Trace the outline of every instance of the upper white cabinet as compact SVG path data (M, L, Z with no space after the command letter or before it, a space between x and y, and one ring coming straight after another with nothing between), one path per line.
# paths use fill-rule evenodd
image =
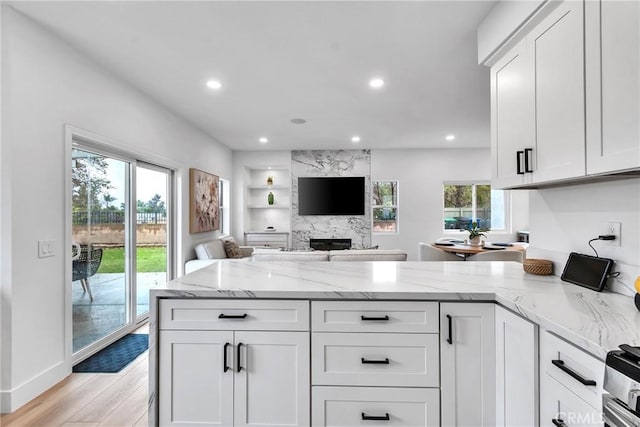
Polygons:
M440 343L441 365L441 426L495 426L495 340L494 303L442 303L440 307Z
M538 326L531 322L497 305L495 311L496 341L496 426L538 426Z
M491 61L491 125L493 186L503 188L533 187L543 184L553 184L598 175L604 175L640 169L640 4L636 1L569 1L549 2L533 16Z
M640 1L586 1L585 12L586 31L587 109L587 174L597 174L632 169L640 167Z
M583 48L584 44L583 3L575 1L566 1L552 12L532 30L528 38L534 73L535 123L535 145L530 153L525 147L525 163L529 162L533 163L525 173L533 173L533 182L544 182L577 177L585 175L585 128L584 105L584 61Z

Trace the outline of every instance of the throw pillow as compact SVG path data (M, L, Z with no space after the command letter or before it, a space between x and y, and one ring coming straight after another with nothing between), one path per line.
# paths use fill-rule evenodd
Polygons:
M239 245L233 240L226 240L223 242L225 253L226 251L227 258L242 258L242 254L240 250Z

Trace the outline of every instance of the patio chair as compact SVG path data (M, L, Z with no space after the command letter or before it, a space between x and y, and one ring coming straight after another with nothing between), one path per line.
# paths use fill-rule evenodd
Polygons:
M80 252L78 256L76 253L72 266L72 281L80 281L84 292L88 292L91 301L93 301L93 296L88 279L96 274L100 266L103 252L102 248L94 249L86 245L80 245Z

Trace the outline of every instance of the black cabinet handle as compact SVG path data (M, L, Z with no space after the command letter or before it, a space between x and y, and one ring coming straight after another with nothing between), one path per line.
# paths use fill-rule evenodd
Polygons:
M562 419L552 419L552 423L557 427L566 427L566 425Z
M237 372L239 372L243 369L241 365L241 347L245 345L242 343L238 343L237 348Z
M529 167L531 166L529 160L533 149L527 147L524 151L524 163L525 173L531 173L534 171Z
M390 362L388 358L387 358L380 360L373 360L362 358L361 359L361 363L364 364L390 364Z
M227 349L231 344L227 342L227 343L224 344L223 349L223 372L227 372L230 369L228 365L227 356Z
M243 319L247 318L247 314L245 313L241 315L227 315L223 313L222 313L217 317L220 319Z
M368 420L385 421L389 421L390 419L390 417L388 413L384 413L386 414L383 416L374 416L368 415L363 412L361 413L362 419L363 420Z
M452 318L451 316L447 314L446 316L448 320L448 338L446 339L447 343L451 345L453 343L452 336Z
M523 174L526 172L522 171L522 156L524 153L524 151L517 151L516 155L517 159L517 174Z
M579 375L579 374L568 368L563 360L552 360L552 364L560 369L581 383L586 386L596 386L596 382L593 380L586 379Z
M364 321L389 321L389 316L387 315L382 316L378 317L372 317L361 315L361 320Z

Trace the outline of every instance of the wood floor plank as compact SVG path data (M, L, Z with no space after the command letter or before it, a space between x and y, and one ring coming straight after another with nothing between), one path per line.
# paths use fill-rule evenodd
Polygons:
M133 425L143 414L147 412L148 388L146 384L137 388L131 396L130 396L108 415L99 425L101 427L128 427Z
M93 374L72 374L67 377L28 403L12 413L2 415L0 419L0 425L5 427L18 426L23 426L29 422L27 421L36 417L65 399L76 389L91 381L97 375Z
M60 427L97 427L98 425L98 423L92 423L74 422L69 422L62 424L62 426Z
M142 415L136 422L133 427L147 427L148 425L148 413L146 410Z
M76 422L94 422L98 423L130 396L136 390L141 386L148 384L147 375L147 366L138 364L134 369L129 371L126 375L122 375L111 385L79 411L70 417L69 421Z

